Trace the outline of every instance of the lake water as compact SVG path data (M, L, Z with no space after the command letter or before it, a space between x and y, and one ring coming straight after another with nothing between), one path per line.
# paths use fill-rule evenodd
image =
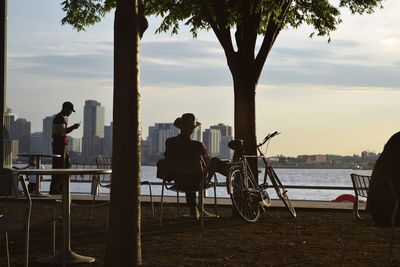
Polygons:
M322 186L352 186L350 175L351 173L355 173L363 175L371 175L371 170L334 169L278 169L274 169L284 185ZM288 194L291 199L312 200L332 200L341 194L349 193L353 194L353 190L326 190L304 189L288 189ZM156 177L156 167L152 166L142 166L141 172L142 174L142 181L161 182L161 180ZM89 193L91 187L90 183L71 183L71 192L76 193ZM217 197L228 197L225 187L217 187ZM153 195L161 195L161 186L153 185L152 187ZM141 189L143 195L148 195L148 187L143 185ZM47 191L49 186L49 182L44 182L42 185L42 190ZM272 187L268 191L273 199L277 197ZM224 176L217 174L218 181L225 182L226 178ZM174 195L175 192L167 191L166 194L170 195ZM102 189L101 193L109 193L106 189ZM213 195L212 189L208 193L208 197ZM260 179L262 179L264 175L260 175Z

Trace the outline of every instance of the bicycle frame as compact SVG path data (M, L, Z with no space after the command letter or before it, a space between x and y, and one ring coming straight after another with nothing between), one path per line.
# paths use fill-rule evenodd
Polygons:
M243 141L239 140L232 144L228 144L229 147L235 150L235 152L239 152L239 156L237 160L231 164L233 176L230 173L228 179L228 192L231 196L232 200L242 217L251 222L256 221L258 218L261 207L262 210L270 205L271 200L267 192L268 185L267 180L267 175L278 196L284 203L286 207L292 215L294 217L296 217L296 212L287 194L287 191L281 182L274 170L270 165L261 149L262 146L279 132L275 132L267 135L261 143L257 145L257 155L245 155L243 152ZM250 158L254 158L261 159L265 166L265 169L263 183L260 184L258 180L258 174L254 175L247 159ZM232 181L237 179L235 177L237 171L241 172L241 177L243 177L243 186L239 185L238 186L244 195L236 199L232 194L231 189ZM252 202L252 194L254 197L254 194L260 194L260 203L257 210L247 205L241 206L237 204L241 201L248 202ZM249 207L250 213L246 214L248 211L247 207Z

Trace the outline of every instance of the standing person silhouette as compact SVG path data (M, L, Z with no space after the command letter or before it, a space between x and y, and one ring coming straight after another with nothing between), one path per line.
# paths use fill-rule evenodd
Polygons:
M53 141L52 146L54 155L61 155L61 158L53 158L52 168L70 168L71 166L70 160L67 152L68 144L68 138L67 134L80 127L80 123L76 123L69 127L67 125L67 118L74 112L75 112L73 104L70 102L64 102L62 106L62 110L55 116L53 120L52 131L52 137ZM62 176L58 175L53 175L50 186L50 194L62 194Z
M388 140L384 147L383 151L376 162L372 172L367 201L367 209L376 224L388 226L391 225L391 220L395 202L392 192L393 189L398 196L400 196L400 132L397 132ZM395 224L399 226L400 220L399 213L397 213ZM392 183L394 188L389 188Z

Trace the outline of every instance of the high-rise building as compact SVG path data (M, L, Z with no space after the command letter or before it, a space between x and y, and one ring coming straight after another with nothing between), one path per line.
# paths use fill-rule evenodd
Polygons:
M233 139L232 136L223 136L221 137L220 146L220 153L219 157L222 159L232 159L233 155L233 150L228 147L228 143Z
M14 116L11 112L11 108L5 108L5 110L3 116L3 162L4 166L8 166L10 169L12 166L13 155L12 152L12 141L10 138L11 125L11 121L14 121Z
M210 129L219 129L221 132L221 136L232 136L232 127L224 124L223 123L219 123L219 124L211 126L210 125Z
M179 134L179 129L175 127L172 123L155 123L155 125L149 127L149 134L148 138L150 150L149 153L154 156L159 157L165 152L165 142L167 138L175 136Z
M17 140L10 140L11 159L12 160L17 160L18 158L18 156L17 156L19 152L18 153L19 149L19 141Z
M52 154L52 126L55 115L51 115L53 116L48 116L43 119L43 153L46 154Z
M68 149L66 149L70 152L80 153L81 151L81 138L74 138L70 136L68 136Z
M82 143L82 154L87 160L91 160L97 157L103 153L104 131L104 120L105 108L98 102L94 100L86 100L84 108L83 134Z
M219 157L226 159L231 159L233 155L233 151L228 147L228 143L233 139L232 134L232 127L224 124L223 123L219 123L219 124L211 126L210 125L210 129L212 129L219 130L221 133L221 137L219 147Z
M30 153L36 153L38 154L43 153L43 133L41 132L34 132L36 133L32 133L30 139Z
M113 127L113 121L112 123L111 121L110 126L104 126L104 154L105 156L110 157L112 156L112 145Z
M197 126L193 131L193 135L192 133L191 139L197 141L201 142L202 140L202 134L201 125Z
M211 129L206 129L203 133L203 142L206 146L208 151L208 154L212 157L218 157L220 153L220 147L221 135L221 131L218 129L213 129L209 128Z
M18 120L12 121L10 123L10 136L12 140L19 140L19 153L29 153L30 151L30 142L31 126L31 122L27 121L28 120L21 118L16 119Z

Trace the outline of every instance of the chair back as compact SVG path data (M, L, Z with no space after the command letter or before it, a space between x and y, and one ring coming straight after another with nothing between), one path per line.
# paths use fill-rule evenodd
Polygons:
M366 198L368 197L368 190L370 182L370 176L355 174L356 173L352 173L351 176L353 187L356 196Z
M207 167L205 162L203 158L199 158L199 159L191 161L182 161L167 159L163 159L158 161L157 166L157 177L169 182L173 180L177 188L181 188L183 191L192 190L198 190L204 183L206 179L207 175Z
M108 158L108 157L106 158L96 158L96 162L97 168L102 169L110 169L112 166L112 158Z
M18 176L15 172L11 174L0 174L0 180L4 181L7 180L13 179L17 181L16 188L15 190L11 190L12 194L0 196L0 214L5 218L12 218L17 220L22 221L27 225L30 220L31 211L32 207L32 201L27 187L23 176ZM1 225L0 228L1 231Z

